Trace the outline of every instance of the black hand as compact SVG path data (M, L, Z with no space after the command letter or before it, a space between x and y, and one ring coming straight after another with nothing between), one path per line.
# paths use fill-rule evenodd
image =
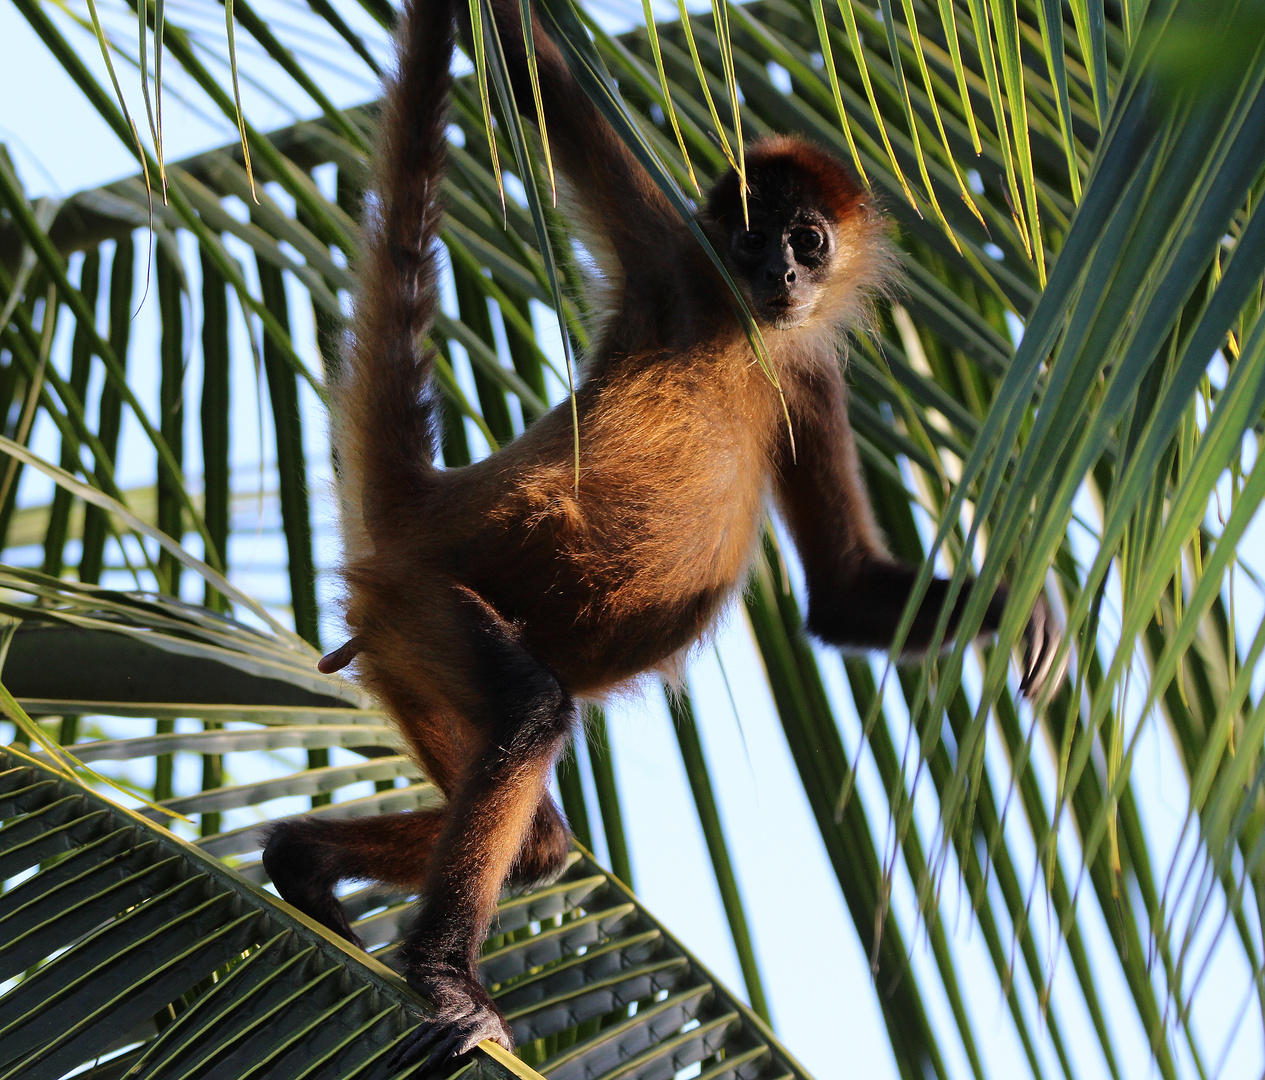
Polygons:
M472 976L444 964L417 968L408 973L409 983L434 1005L435 1013L425 1019L397 1047L388 1062L390 1069L396 1070L408 1065L424 1063L413 1075L420 1078L436 1075L454 1060L470 1052L485 1039L490 1039L512 1051L513 1040L507 1023L484 989Z
M1025 647L1021 690L1029 700L1037 700L1047 683L1057 685L1063 678L1066 657L1056 673L1054 667L1062 637L1062 630L1043 594L1037 602L1024 633Z

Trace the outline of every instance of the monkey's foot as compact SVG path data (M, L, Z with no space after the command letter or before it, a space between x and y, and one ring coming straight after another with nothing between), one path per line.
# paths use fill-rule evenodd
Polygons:
M513 1040L509 1025L484 988L469 974L447 964L428 964L412 968L407 975L409 984L431 1002L435 1014L424 1019L395 1050L389 1062L391 1070L425 1061L424 1067L413 1074L418 1077L435 1075L456 1059L470 1052L484 1039L491 1039L508 1050L513 1050Z
M1067 662L1066 654L1055 672L1054 667L1062 637L1062 630L1043 595L1039 598L1023 634L1025 644L1021 690L1029 700L1035 701L1042 693L1047 684L1056 687L1062 680Z
M351 928L341 904L337 899L327 875L323 875L319 847L303 837L303 822L281 822L269 832L263 854L264 866L282 899L303 913L363 950L363 942Z

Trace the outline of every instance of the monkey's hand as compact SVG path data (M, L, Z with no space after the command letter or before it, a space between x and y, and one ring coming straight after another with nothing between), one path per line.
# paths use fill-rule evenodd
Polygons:
M451 1061L471 1051L484 1039L491 1039L508 1050L513 1050L513 1040L509 1025L484 988L472 975L448 964L421 964L407 971L408 983L434 1005L434 1014L424 1019L394 1051L388 1066L393 1070L425 1060L425 1067L413 1075L420 1077L438 1074Z
M1024 632L1025 645L1021 681L1021 690L1030 701L1037 701L1048 684L1054 690L1062 680L1067 662L1066 654L1055 671L1055 663L1062 637L1062 630L1043 593L1038 599Z

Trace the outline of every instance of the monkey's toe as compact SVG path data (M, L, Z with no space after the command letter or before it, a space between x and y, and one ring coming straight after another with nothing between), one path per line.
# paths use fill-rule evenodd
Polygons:
M389 1069L396 1070L413 1065L421 1065L412 1075L419 1078L439 1075L457 1059L469 1053L485 1039L501 1042L501 1026L498 1018L481 1019L473 1016L454 1021L425 1020L413 1030L396 1049L389 1061Z
M416 1063L423 1066L411 1075L421 1078L437 1075L456 1059L471 1052L483 1039L491 1039L508 1050L513 1050L513 1040L508 1023L476 979L445 965L427 966L408 972L408 982L434 1005L434 1015L426 1018L396 1047L388 1063L393 1071Z
M331 891L317 896L305 896L295 900L284 897L293 906L328 929L342 937L355 947L364 951L364 942L351 927L341 904Z

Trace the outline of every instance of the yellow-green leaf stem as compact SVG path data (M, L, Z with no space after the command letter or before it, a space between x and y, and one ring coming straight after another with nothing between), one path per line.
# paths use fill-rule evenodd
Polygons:
M93 30L115 94L116 99L125 120L132 133L135 152L138 160L144 161L145 153L138 130L129 110L120 86L108 43L100 19L96 0L86 0ZM152 187L148 169L143 169L142 174L145 184L152 218ZM166 184L165 167L161 154L161 148L156 148L161 182L165 191ZM148 88L142 65L142 83L146 91L146 102L148 108ZM144 42L146 30L142 22L140 31L142 43Z
M1027 255L1031 258L1032 252L1029 232L1016 174L1012 147L1006 115L1006 106L1003 100L993 49L989 15L983 0L969 0L976 46L992 106L998 139L998 146L1002 155L1010 197L1009 208Z
M1091 84L1092 96L1100 128L1105 127L1109 106L1106 73L1104 69L1105 51L1103 40L1104 28L1100 21L1102 9L1101 3L1096 3L1097 12L1093 13L1087 0L1069 0L1083 60Z
M138 64L142 92L151 138L154 145L160 179L160 184L165 193L166 183L165 168L160 137L160 129L151 97L149 84L150 76L148 57L148 36L149 30L147 17L138 17L137 22L138 44ZM148 0L145 13L148 15Z
M902 104L913 151L923 183L923 192L952 245L960 254L961 246L955 231L949 223L940 204L927 167L926 158L918 132L919 123L914 113L909 90L905 77L895 30L895 17L890 0L880 0L880 9L884 15L882 21L887 39L895 83L894 90ZM971 208L979 214L972 201Z
M487 80L487 59L482 5L479 0L469 0L469 11L471 39L474 54L471 58L473 64L492 167L500 198L503 216L505 212L506 203L504 185L491 109Z
M155 56L154 75L154 95L155 99L154 134L155 150L165 191L164 139L163 134L163 75L164 35L166 19L166 0L154 0L154 52Z
M1044 249L1040 228L1039 210L1028 128L1026 96L1024 86L1022 61L1019 44L1015 0L989 0L998 36L998 46L1012 124L1019 171L1022 177L1028 227L1030 256L1035 264L1039 282L1043 287L1046 280Z
M918 208L918 204L897 159L887 132L884 116L878 105L860 35L850 0L837 0L838 5L852 49L857 71L861 78L874 121L879 131L891 168L911 206Z
M557 191L546 121L542 98L532 22L530 0L520 0L520 13L526 59L535 108L545 170L549 180L552 204L556 206L557 200Z
M740 199L745 223L747 219L747 187L745 167L745 151L742 127L740 98L734 69L733 50L730 36L728 0L711 0L714 20L714 31L721 59L722 75L731 104L733 129L735 134L736 161L733 167L738 174Z
M660 89L664 102L664 113L672 128L688 173L689 181L695 192L701 194L702 189L696 176L689 152L686 146L672 98L665 68L663 62L658 30L654 20L650 0L642 0L646 30L651 48Z
M258 201L253 172L248 135L241 100L235 39L235 22L233 12L233 0L224 0L226 31L233 93L239 137L243 155L244 165L249 181L253 198Z
M924 53L912 0L902 0L905 12L908 33L923 81L928 101L934 118L946 159L958 184L960 195L980 224L984 225L983 217L960 170L947 136ZM972 122L972 134L978 139ZM969 101L966 110L970 116ZM956 35L953 40L956 46Z
M698 82L704 96L714 127L715 134L724 155L730 166L738 171L738 160L729 142L724 126L720 120L710 88L707 75L700 56L687 9L684 0L677 0L682 28L693 63Z
M236 587L210 566L187 552L176 540L142 520L116 500L96 489L79 481L68 473L46 461L15 440L0 435L0 452L42 472L57 484L83 500L100 507L122 520L131 530L154 541L183 565L194 571L232 601L245 607L286 640L302 644L302 640L279 622L259 604Z
M825 68L838 115L840 128L846 138L853 162L863 183L868 185L870 181L861 159L843 103L838 76L825 18L823 0L810 0Z
M577 400L575 390L575 363L567 331L561 287L561 278L553 252L532 164L530 144L522 127L521 113L516 102L495 20L485 0L470 0L477 4L491 27L495 61L493 72L506 117L506 134L511 143L518 169L523 181L539 251L544 260L549 285L558 323L566 365L568 394L571 416L573 461L573 488L578 497L580 486L580 437ZM495 135L490 126L487 132L490 144Z
M145 808L161 815L190 823L190 819L180 812L169 809L139 795L135 790L95 771L49 736L26 712L0 682L0 712L4 713L17 729L42 748L47 756L43 759L26 753L22 748L11 744L5 747L6 752L27 761L53 768L76 783L84 784L78 773L80 769L98 785L115 790L121 794L141 802ZM0 665L17 624L17 620L9 620L3 631L4 638L0 653ZM96 795L103 795L99 789L93 789Z
M44 389L44 381L49 361L59 308L54 287L49 285L45 297L43 326L41 330L37 368L29 383L26 397L21 409L15 433L17 442L23 444L27 441L35 416L37 404ZM18 459L12 459L8 462L0 488L0 507L7 501L18 473Z
M965 67L962 59L953 0L938 0L939 11L942 27L948 46L952 65L957 81L962 110L968 126L974 150L977 156L982 152L982 146L967 84Z
M1073 201L1080 202L1082 188L1077 157L1077 142L1072 128L1071 109L1069 98L1066 60L1064 54L1064 39L1061 4L1057 0L1038 0L1037 9L1042 43L1047 59L1047 66L1054 91Z

